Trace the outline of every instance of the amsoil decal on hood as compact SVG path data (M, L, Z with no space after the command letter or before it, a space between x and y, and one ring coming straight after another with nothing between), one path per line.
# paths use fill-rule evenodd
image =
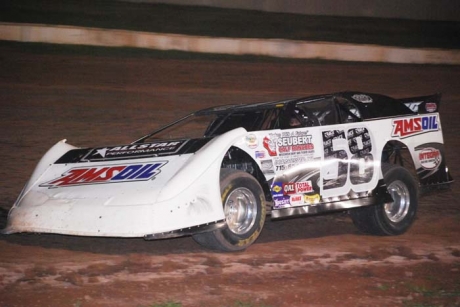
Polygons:
M144 181L153 179L160 171L160 168L165 165L168 161L162 161L158 162L150 163L126 164L77 168L70 169L59 177L39 185L40 187L57 188L55 187L75 186L89 184L93 184L116 183L123 182Z
M440 150L433 148L429 147L431 148L426 148L418 152L418 158L422 167L427 170L430 170L438 168L442 161L442 156Z
M84 161L98 161L115 159L138 158L160 155L177 153L181 147L185 144L187 140L179 140L177 141L168 141L151 143L135 144L115 146L96 148L91 151L80 160Z
M439 130L438 120L437 115L431 115L429 116L424 116L416 117L401 119L396 119L392 121L393 126L393 130L392 135L394 137L406 138L407 137L432 131L436 131Z

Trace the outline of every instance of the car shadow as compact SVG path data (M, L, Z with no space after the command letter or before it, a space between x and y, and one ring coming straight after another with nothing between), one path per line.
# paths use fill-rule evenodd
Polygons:
M190 237L185 237L147 241L142 238L89 237L52 234L22 233L20 234L0 235L0 240L13 244L28 246L39 246L45 248L87 252L99 254L118 255L137 253L156 255L195 253L215 253L201 247ZM261 244L281 241L300 240L359 233L347 215L343 213L337 213L310 217L303 217L273 221L268 216L261 234L255 244ZM7 210L0 208L0 225L2 229L6 226Z

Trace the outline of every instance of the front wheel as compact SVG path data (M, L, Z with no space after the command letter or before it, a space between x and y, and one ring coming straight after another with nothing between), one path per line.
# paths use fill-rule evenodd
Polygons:
M263 190L258 181L251 175L243 171L222 168L220 178L221 194L227 227L210 232L193 235L194 240L201 245L210 249L224 251L236 251L243 250L250 246L258 237L264 225L266 214L265 199Z
M378 205L354 209L349 211L355 226L363 232L375 235L398 235L407 231L410 227L415 219L418 203L418 192L416 183L410 172L406 169L400 166L389 164L382 164L382 170L387 189L394 201Z

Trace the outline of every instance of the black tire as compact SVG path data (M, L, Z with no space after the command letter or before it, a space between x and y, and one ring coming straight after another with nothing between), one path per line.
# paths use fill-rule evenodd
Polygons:
M220 180L221 192L227 227L208 232L193 235L194 240L201 245L209 249L230 252L244 250L256 241L264 225L266 214L265 199L263 190L258 181L252 176L246 172L230 169L221 169ZM236 198L244 201L238 201L238 206L234 206Z
M407 231L410 227L415 219L418 203L418 192L417 185L413 177L409 171L401 166L386 163L382 165L382 171L387 188L394 200L393 202L350 210L350 214L354 224L357 228L363 232L374 235L398 235Z

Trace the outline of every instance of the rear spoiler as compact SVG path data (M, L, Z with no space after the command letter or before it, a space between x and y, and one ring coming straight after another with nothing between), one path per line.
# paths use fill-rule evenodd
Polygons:
M433 95L414 97L398 99L398 101L405 104L409 109L415 113L419 114L423 114L435 112L439 112L440 103L442 94L438 93Z

